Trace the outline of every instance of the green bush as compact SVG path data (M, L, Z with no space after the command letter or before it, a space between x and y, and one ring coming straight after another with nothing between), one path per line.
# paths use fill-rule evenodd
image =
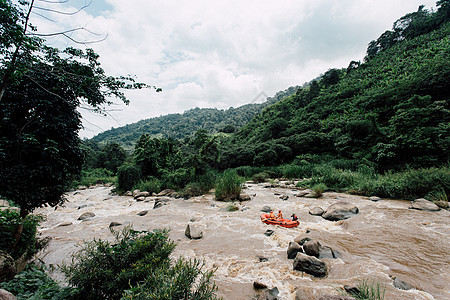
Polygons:
M252 176L252 181L256 183L262 183L266 181L269 177L269 176L266 172L263 172L255 174Z
M163 169L161 178L162 186L163 189L169 189L167 188L178 190L184 187L193 179L194 175L194 169L192 168L180 168L173 171L169 171Z
M216 173L212 171L210 171L203 175L197 176L194 180L194 181L187 184L181 193L181 196L186 198L195 196L199 196L207 193L214 187L216 179Z
M72 264L62 266L62 270L71 285L78 289L77 299L126 299L215 299L216 286L211 282L212 271L203 272L201 264L196 260L186 261L182 259L174 262L170 257L176 245L169 239L167 230L156 230L152 232L144 231L136 231L126 226L121 232L115 233L115 243L101 240L95 240L86 243L81 250L73 254Z
M44 216L28 214L24 220L21 219L18 211L12 210L4 210L0 212L0 249L9 253L16 260L24 255L27 260L42 249L46 247L49 241L49 238L41 238L37 231L40 222L44 220ZM17 227L23 222L23 228L22 233L16 247L13 247L15 241L14 238Z
M37 300L46 299L72 299L76 290L68 287L61 287L50 277L47 274L44 266L39 266L35 264L29 264L26 269L18 274L10 281L0 283L0 288L7 290L16 296L18 300L33 299Z
M116 179L112 171L109 170L104 168L96 168L98 169L83 170L79 179L73 181L72 186L74 188L81 185L88 186L93 185L99 183L114 183Z
M347 293L356 299L361 300L383 300L385 295L385 287L383 286L379 283L372 280L373 281L365 280L361 280L357 285L357 291Z
M312 187L312 197L317 198L321 197L326 190L327 190L327 186L325 184L321 183L317 184Z
M306 162L296 165L287 165L283 167L283 177L288 178L298 178L298 179L311 177L312 174L314 169L314 165L311 164Z
M141 180L133 187L140 190L141 191L146 191L150 193L159 193L161 190L161 184L160 180L154 177L150 177L145 180Z
M222 175L217 178L215 189L215 195L216 199L221 200L228 198L233 199L238 198L242 189L243 179L233 170L226 170Z
M123 164L118 170L117 174L118 188L123 191L131 190L135 184L137 184L141 178L141 172L139 167L135 165L127 164Z

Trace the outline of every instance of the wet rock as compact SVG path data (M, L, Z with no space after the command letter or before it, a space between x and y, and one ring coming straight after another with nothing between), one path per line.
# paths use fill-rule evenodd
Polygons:
M279 199L283 199L281 200L285 201L289 199L289 196L287 195L283 195L279 197L281 198Z
M150 193L146 191L141 191L139 192L138 192L133 195L135 199L142 197L145 199L145 197L151 196L150 195Z
M157 196L172 196L177 193L176 192L176 191L172 189L166 189L162 191L157 194Z
M277 287L273 287L275 288L269 289L266 291L266 300L277 300L279 299L278 294L279 296L279 291Z
M324 210L320 207L316 207L312 208L310 211L309 209L309 214L317 216L321 216L324 212Z
M259 260L259 262L267 262L269 259L266 257L261 256L257 256L257 257Z
M298 243L294 242L290 242L287 251L287 255L288 259L295 259L296 256L298 252L303 252L302 248Z
M311 193L311 190L302 190L304 191L300 191L294 196L299 197L303 197Z
M327 294L320 297L319 300L355 300L355 298L349 296L339 295L331 295Z
M139 192L140 194L140 190L139 189L135 189L134 191L133 189L132 196L135 197Z
M73 224L72 222L64 222L59 224L56 226L59 227L69 226Z
M267 213L269 213L273 210L269 207L271 206L263 206L261 210L261 211Z
M333 259L338 258L340 257L340 253L330 247L326 246L319 246L319 259Z
M449 208L449 204L448 202L443 200L441 200L433 202L440 208L443 209L447 209Z
M254 281L253 283L253 287L256 289L266 289L267 287L268 286L258 281Z
M123 224L119 222L114 222L114 221L110 223L109 226L110 228L113 227L119 226Z
M393 282L393 285L397 288L403 290L409 290L413 288L411 285L405 282L399 278L397 277L396 276Z
M419 198L411 202L411 206L408 208L413 209L429 211L437 211L441 209L435 204L434 203L423 198Z
M164 206L162 205L167 205L172 200L169 198L155 198L155 201L153 209L154 209Z
M0 289L0 300L15 300L17 299L13 294L6 290L2 289Z
M308 237L298 236L298 237L294 239L294 242L298 243L300 245L304 245L304 243L311 240L312 239Z
M0 250L0 282L11 280L15 276L17 272L15 262L14 260L7 252Z
M306 241L303 245L304 252L308 255L313 256L318 258L320 254L320 248L321 246L319 242L314 240L308 240L310 241Z
M373 196L369 197L369 199L370 201L377 202L381 200L381 198L376 196Z
M139 212L136 214L139 216L145 216L148 212L148 210L144 210Z
M87 219L90 218L94 217L96 215L92 212L86 212L84 213L78 217L78 220L82 220L82 221Z
M344 290L349 293L355 295L360 293L360 290L355 286L348 285L344 285Z
M200 229L196 226L192 224L188 224L185 230L185 234L188 238L193 239L200 239L203 237L203 233L201 229Z
M88 187L84 185L81 185L76 188L79 190L86 190Z
M240 194L239 196L239 200L242 201L250 201L251 199L250 195L246 194Z
M133 196L133 193L130 191L128 191L124 193L124 196Z
M265 231L264 235L269 236L273 235L274 234L274 230L266 230L266 233Z
M305 254L298 252L294 260L293 267L294 270L301 271L314 276L317 277L323 277L327 275L328 271L328 270L327 266L325 262L313 256L309 256Z
M136 197L135 199L137 202L141 202L146 200L146 197L142 196L138 196L140 197Z
M337 221L347 219L358 213L359 211L358 207L350 203L341 201L343 202L338 202L333 204L329 207L327 209L323 215L321 216L324 218L331 221Z

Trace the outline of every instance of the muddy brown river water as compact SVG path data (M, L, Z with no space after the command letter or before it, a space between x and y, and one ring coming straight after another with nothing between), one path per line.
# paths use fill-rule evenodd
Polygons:
M240 203L240 211L230 212L221 209L229 204L215 200L211 194L185 200L172 198L167 205L153 210L154 201L138 202L131 197L111 195L111 188L101 186L67 193L67 201L63 207L53 208L43 208L36 211L47 216L47 220L41 224L40 233L52 237L49 247L37 256L47 264L56 265L64 261L70 261L70 253L77 250L84 240L99 239L113 239L108 227L112 221L131 225L138 230L150 230L158 228L170 228L170 237L178 244L173 256L204 259L207 268L217 268L214 279L219 288L218 294L225 299L252 299L258 293L252 288L255 280L280 290L279 299L295 299L295 293L299 288L309 298L314 300L325 294L338 294L337 289L346 284L355 284L360 280L374 280L385 287L385 299L450 299L450 212L445 210L434 212L411 210L409 201L384 199L373 203L368 198L338 193L325 193L322 198L316 199L295 197L297 191L293 188L265 188L261 185L247 183L244 192L253 196L252 200ZM340 259L325 259L329 269L329 275L324 278L316 278L293 269L293 261L287 259L286 252L289 242L301 235L310 237L342 253ZM333 222L309 214L309 209L319 206L325 209L340 199L353 203L359 208L360 213L344 221ZM295 212L301 223L297 228L285 228L265 224L260 221L261 208L266 205L275 210L281 209L285 217ZM196 225L202 229L204 238L190 241L184 234L186 226L193 218ZM394 288L391 276L396 276L412 285L413 289L405 291ZM86 221L76 220L81 214L90 211L96 216ZM263 235L267 229L275 230L272 236ZM143 210L149 210L145 217L136 214ZM280 195L289 195L289 200L281 200ZM59 280L64 279L56 272L52 275ZM59 226L65 222L71 225ZM118 231L124 226L117 226Z

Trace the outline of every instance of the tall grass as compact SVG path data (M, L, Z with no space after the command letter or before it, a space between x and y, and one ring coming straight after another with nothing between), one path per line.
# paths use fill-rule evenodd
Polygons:
M367 196L376 195L380 197L404 199L413 199L423 197L427 195L448 195L450 188L450 168L445 166L438 168L407 169L403 171L395 172L389 172L385 174L377 174L373 168L366 166L360 166L356 171L339 169L334 168L330 163L315 165L311 179L300 182L298 186L307 187L312 187L320 183L325 184L329 189L354 193Z
M116 179L116 178L113 173L113 172L103 168L96 168L98 169L83 170L81 173L80 177L72 182L72 187L75 188L81 185L84 186L90 186L99 183L115 183Z
M368 280L364 279L358 283L357 286L358 291L347 293L356 299L361 300L383 300L385 295L385 287L380 284L381 283L376 282L373 280Z
M161 187L162 185L159 179L154 177L150 177L145 180L142 180L137 183L134 187L135 189L139 189L141 191L146 191L150 193L158 193L161 191Z
M216 199L221 200L228 198L233 199L238 198L242 189L244 179L238 175L235 170L226 170L222 175L218 176L216 182L215 191L215 195Z

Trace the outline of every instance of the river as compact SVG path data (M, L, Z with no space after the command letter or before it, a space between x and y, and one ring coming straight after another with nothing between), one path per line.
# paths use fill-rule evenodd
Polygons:
M41 224L40 233L52 238L49 247L37 256L49 265L56 265L64 261L70 261L70 253L77 250L84 240L113 238L108 228L112 221L125 224L114 228L119 230L128 223L138 230L150 230L158 228L170 228L170 237L178 244L173 255L203 259L207 268L217 268L214 278L219 288L218 294L225 299L253 299L257 293L253 288L253 282L258 281L270 287L278 287L280 299L294 299L296 291L300 289L311 299L317 299L324 294L338 294L337 289L346 284L354 285L360 280L378 281L385 289L385 299L450 299L450 212L445 210L434 212L411 210L409 201L383 199L375 203L366 197L330 192L317 199L296 197L295 186L268 188L261 184L246 183L244 193L252 195L252 199L239 204L240 210L231 213L223 209L228 203L215 201L213 195L205 195L186 200L172 198L167 205L153 210L154 201L138 202L131 197L111 195L111 187L99 186L83 190L71 191L66 194L67 202L56 209L48 207L39 209L35 212L46 216L47 220ZM324 278L316 278L293 270L293 260L288 260L286 252L289 242L299 236L307 236L340 252L341 258L325 260L329 268L329 275ZM360 213L344 221L333 222L308 214L311 208L319 206L325 209L340 199L355 204ZM269 205L275 211L282 210L285 218L295 212L301 223L297 228L285 228L265 224L260 221L261 207ZM184 235L186 226L192 220L203 232L203 239L191 240ZM397 276L415 288L407 291L396 289L390 276ZM92 211L96 217L83 221L76 220L82 213ZM264 233L270 228L275 233L268 237ZM138 217L137 212L148 210L146 215ZM61 280L61 275L56 272L52 276ZM281 200L280 195L290 196L287 200Z

